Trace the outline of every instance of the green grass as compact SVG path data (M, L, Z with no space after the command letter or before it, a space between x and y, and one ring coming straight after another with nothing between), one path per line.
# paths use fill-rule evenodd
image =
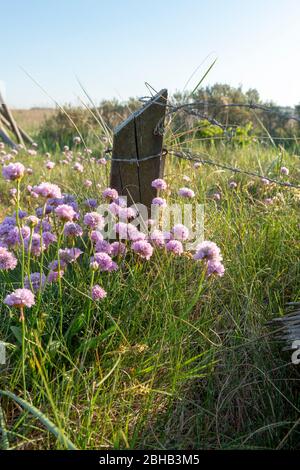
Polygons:
M299 370L290 364L289 353L282 354L265 322L283 313L285 302L300 300L299 230L300 192L272 185L265 188L259 181L240 175L234 176L239 188L233 191L227 188L231 173L204 166L196 170L191 163L169 157L165 173L172 189L169 201L178 201L176 194L178 187L189 186L194 190L198 202L205 204L205 238L215 241L222 249L226 271L223 278L204 280L201 266L186 256L177 259L158 252L146 264L129 258L121 271L97 278L109 294L101 304L91 304L89 297L90 273L87 266L80 264L68 272L62 283L63 293L61 305L57 286L47 287L40 306L26 312L26 394L23 389L20 322L1 302L0 336L8 345L8 363L1 366L0 389L14 394L28 404L22 407L12 395L2 396L0 422L3 432L3 447L22 449L67 449L69 440L78 449L125 448L169 449L200 448L299 448ZM16 159L33 168L34 172L22 185L51 180L60 185L63 190L76 195L79 201L99 194L96 184L107 186L109 169L87 163L83 176L60 164L49 174L41 156L31 157L20 155ZM278 177L281 164L290 168L289 181L299 182L300 166L299 156L256 145L243 149L221 146L209 149L210 156L219 161ZM1 296L8 292L21 277L18 273L8 276L1 273ZM7 189L11 186L0 180L2 213L13 212ZM58 322L62 306L64 316L63 335L59 334ZM210 196L217 190L222 192L222 199L217 204ZM277 197L273 206L263 204L264 197ZM93 188L85 189L82 183L87 177L93 181ZM23 190L23 208L33 203ZM182 180L183 174L191 178L190 184ZM58 162L62 157L58 154L52 158ZM87 313L91 308L91 318L87 322ZM197 144L197 150L208 151Z

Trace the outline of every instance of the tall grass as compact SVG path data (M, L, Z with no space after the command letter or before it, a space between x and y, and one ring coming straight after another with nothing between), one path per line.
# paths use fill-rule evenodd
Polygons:
M7 343L8 362L1 366L0 389L5 391L1 401L2 446L19 449L59 449L74 446L80 449L123 448L299 448L299 399L296 390L299 372L290 362L290 357L282 355L266 325L267 320L283 312L285 302L299 300L300 287L299 264L299 192L261 184L242 176L236 177L237 190L229 189L230 173L202 166L196 170L190 163L169 158L165 174L172 187L171 201L177 201L177 188L186 185L182 177L189 176L198 202L205 204L205 238L214 240L221 248L226 269L224 278L203 280L202 268L187 256L172 259L157 251L148 264L130 261L119 272L102 276L101 281L109 296L99 304L90 304L89 291L90 281L87 266L76 265L62 281L61 297L57 286L48 286L37 309L29 312L26 330L26 395L23 390L22 369L22 333L16 317L1 303L0 338ZM46 179L58 184L64 191L74 194L80 202L89 197L100 196L96 184L107 185L108 168L86 163L84 174L75 173L70 167L58 163L62 157L60 153L52 157L58 165L49 173L41 156L31 157L24 154L17 158L35 170L27 183L33 184ZM297 156L256 145L241 150L220 145L208 151L220 161L270 174L279 178L279 168L283 163L291 169L291 180L299 179L299 160ZM9 277L1 272L1 298L19 283L20 271ZM7 186L1 179L1 201L3 213L13 212ZM21 208L33 205L23 182ZM83 182L87 177L94 182L91 188L84 188ZM222 199L216 203L211 196L218 190ZM273 205L264 204L265 197L275 197ZM63 329L58 328L61 309L63 313ZM19 407L13 394L28 405ZM195 143L197 150L208 150ZM40 416L29 411L38 410Z

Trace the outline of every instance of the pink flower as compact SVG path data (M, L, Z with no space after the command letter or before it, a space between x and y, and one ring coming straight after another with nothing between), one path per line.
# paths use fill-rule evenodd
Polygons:
M152 187L159 190L166 190L167 188L167 182L166 184L165 180L159 178L154 180L153 180L151 184Z
M152 200L152 205L158 206L162 208L165 208L167 205L167 203L165 199L160 197L157 197Z
M55 209L55 213L59 219L66 222L67 221L71 222L76 214L76 213L73 208L69 205L65 204L61 204Z
M217 192L218 193L214 193L212 196L212 198L216 201L220 201L221 199L221 194Z
M187 227L182 224L177 224L172 228L171 232L174 238L178 240L183 241L187 240L189 237L189 231Z
M96 243L103 240L103 236L100 231L96 230L92 230L94 231L91 231L90 237L93 242Z
M230 181L229 184L230 189L236 189L237 187L237 183L234 181Z
M23 308L26 307L30 308L31 307L35 304L35 300L34 295L29 289L23 288L21 289L17 289L13 292L5 297L4 302L7 305L11 307Z
M183 252L183 248L182 243L178 240L171 240L166 243L166 247L167 251L174 253L176 255L180 256Z
M76 162L73 167L74 170L79 172L82 173L83 171L83 165L78 162Z
M60 188L56 185L51 183L43 182L38 185L33 187L32 191L38 195L45 198L61 198L61 192Z
M107 296L107 293L103 288L96 284L92 288L92 296L93 300L101 300Z
M68 248L64 249L59 249L59 258L65 263L71 263L77 260L78 257L83 253L80 249L76 248Z
M92 186L92 181L87 179L87 180L84 181L85 188L86 187L88 188Z
M263 185L269 185L270 183L270 181L269 180L265 178L261 178L261 181Z
M96 252L103 252L109 254L111 254L111 247L110 243L105 240L102 240L97 242L95 248Z
M9 252L6 248L2 247L0 247L0 270L5 270L5 271L9 270L13 270L17 265L17 260L13 253Z
M10 163L6 166L3 167L2 171L3 177L7 180L13 181L16 180L20 180L24 175L25 169L24 165L18 162L19 163Z
M101 159L97 160L97 163L102 165L106 165L107 163L106 159L104 158L99 158Z
M100 271L105 271L109 272L117 270L118 268L117 264L112 260L110 256L106 253L100 252L102 253L95 253L95 254L91 259L91 265L92 269L100 269Z
M153 253L153 248L150 243L144 240L139 240L132 243L132 248L140 257L144 259L149 260Z
M163 232L157 229L155 229L151 232L150 237L150 239L154 245L155 245L160 248L164 247L165 243L165 238Z
M51 170L55 167L55 163L51 161L48 161L46 164L46 168L49 170Z
M223 265L220 261L213 260L209 260L207 263L206 277L207 276L208 277L214 274L215 275L221 277L224 275L225 269Z
M180 188L178 192L179 196L181 196L185 198L194 198L195 196L195 194L193 190L189 188L185 187L181 188Z
M126 251L126 246L124 243L116 241L117 242L114 242L110 245L111 249L111 254L112 256L125 255Z
M193 258L196 260L202 260L202 259L206 260L221 261L222 257L220 252L220 248L216 245L216 243L209 241L204 241L198 245L196 251L196 252Z
M289 175L289 169L286 167L284 166L280 168L280 173L283 175L287 175L285 176Z
M102 192L102 196L107 199L111 200L115 201L114 200L118 199L118 193L115 189L108 187Z
M89 212L91 213L86 213L84 217L84 224L93 229L97 229L96 228L100 230L103 229L105 221L104 220L103 216L96 212Z

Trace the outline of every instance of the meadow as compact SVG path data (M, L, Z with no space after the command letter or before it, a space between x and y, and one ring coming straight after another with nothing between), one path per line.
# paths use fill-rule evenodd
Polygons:
M16 152L3 147L0 154L4 174L0 179L1 228L1 307L0 339L6 343L6 363L0 366L2 449L254 449L299 448L299 369L291 363L290 352L282 352L266 322L284 314L286 302L299 301L300 288L299 243L299 221L300 191L228 171L168 156L164 179L168 188L159 192L168 204L186 202L179 188L188 187L193 193L193 201L205 205L205 237L222 257L225 273L216 268L209 272L209 254L203 250L195 260L195 254L185 250L183 240L174 235L162 243L155 239L140 244L141 238L122 240L122 245L106 246L99 234L95 212L98 205L105 202L123 207L116 195L109 191L109 161L103 161L103 153L96 144L89 153L78 139L78 144L48 153L46 144ZM243 146L219 142L209 146L196 140L189 143L190 148L208 155L216 161L256 172L281 181L299 183L300 163L298 152L256 142ZM31 294L21 298L7 296L19 288L27 288ZM182 144L171 135L166 143L179 151ZM18 161L25 167L14 167ZM95 253L107 254L99 258Z

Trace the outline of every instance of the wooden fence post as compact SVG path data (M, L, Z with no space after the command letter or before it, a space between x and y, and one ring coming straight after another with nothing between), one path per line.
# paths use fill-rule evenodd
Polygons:
M151 187L151 183L154 179L163 177L165 157L162 154L163 136L159 133L155 133L156 126L161 122L163 125L166 110L167 98L167 90L163 89L140 109L131 115L115 129L114 133L110 185L117 190L121 194L127 196L128 200L128 205L135 203L141 203L150 208L152 199L157 195L157 191ZM138 162L146 157L158 155L157 157ZM130 163L125 161L129 159L136 160L136 162Z

